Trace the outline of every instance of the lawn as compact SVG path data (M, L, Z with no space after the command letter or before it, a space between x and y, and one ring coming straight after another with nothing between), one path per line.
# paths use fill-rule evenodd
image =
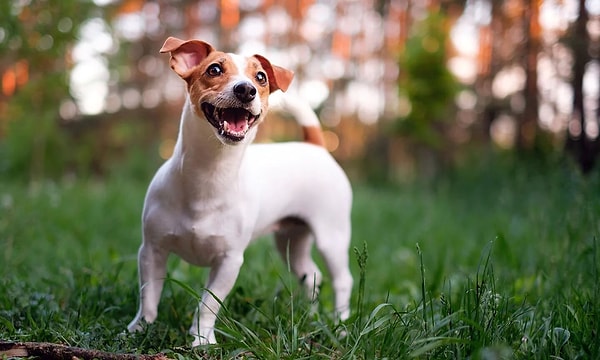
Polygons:
M157 321L138 334L123 332L137 310L136 252L140 242L140 214L146 182L116 176L100 181L67 180L24 185L5 179L0 181L0 335L1 340L51 342L118 353L153 354L161 351L174 358L344 359L459 358L487 359L574 358L591 359L600 357L600 256L599 252L600 176L583 177L564 162L539 165L495 158L426 182L389 186L355 184L352 266L355 281L352 318L341 325L331 319L331 290L325 281L318 311L310 312L311 306L267 238L248 248L245 265L218 321L218 345L190 350L187 329L207 272L172 257Z

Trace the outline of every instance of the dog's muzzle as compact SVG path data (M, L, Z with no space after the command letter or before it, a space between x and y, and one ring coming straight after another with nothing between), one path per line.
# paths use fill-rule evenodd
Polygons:
M246 134L260 116L260 114L255 115L243 108L231 107L233 108L220 108L206 102L201 104L201 108L206 118L213 127L217 130L219 135L229 140L236 142L243 140Z

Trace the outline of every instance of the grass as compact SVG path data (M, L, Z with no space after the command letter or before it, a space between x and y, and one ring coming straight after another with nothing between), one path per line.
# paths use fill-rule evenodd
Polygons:
M218 323L220 345L191 350L187 330L207 272L172 257L157 321L138 334L123 332L137 308L136 252L139 245L139 220L146 182L120 178L89 182L81 181L45 182L27 186L3 179L0 185L0 339L20 341L46 341L115 352L154 353L164 351L172 358L345 359L397 359L401 358L446 359L497 359L600 358L600 256L599 252L600 178L597 173L586 179L563 163L544 166L494 159L495 163L476 164L432 182L380 187L356 185L353 224L352 270L355 277L352 318L340 325L331 318L331 290L325 282L319 309L315 312L268 240L262 239L247 250L246 262L234 289L226 301Z

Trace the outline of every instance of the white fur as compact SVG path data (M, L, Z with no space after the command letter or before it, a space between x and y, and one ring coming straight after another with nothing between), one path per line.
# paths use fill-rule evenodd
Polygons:
M208 121L194 112L188 95L183 111L178 139L172 156L158 171L150 184L144 204L143 219L143 241L139 251L140 305L137 315L128 326L129 331L141 330L143 321L152 322L157 318L157 308L166 272L166 263L169 253L175 253L190 264L211 267L209 278L190 331L194 337L193 346L216 342L214 327L220 305L234 285L244 259L244 251L251 241L261 235L274 231L277 247L285 259L289 253L290 267L299 278L303 279L310 296L316 296L321 280L321 273L311 258L311 248L313 239L329 270L336 299L335 308L342 320L348 318L352 278L348 265L348 250L350 243L350 217L352 193L348 179L341 168L323 147L297 142L259 145L249 145L256 133L257 126L253 126L248 132L245 139L233 145L223 142ZM224 83L219 96L226 96L233 85ZM301 219L303 222L284 220L290 218ZM259 103L268 99L257 96ZM240 67L240 58L233 57Z

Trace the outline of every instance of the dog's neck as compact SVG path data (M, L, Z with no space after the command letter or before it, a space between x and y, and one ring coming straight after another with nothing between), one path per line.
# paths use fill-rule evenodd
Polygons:
M216 194L231 193L232 187L237 186L240 166L246 149L255 136L256 128L250 130L246 138L238 144L232 145L223 144L216 136L212 127L206 119L198 117L194 111L188 97L184 105L178 137L174 150L172 160L180 175L185 196L200 198L220 196Z

